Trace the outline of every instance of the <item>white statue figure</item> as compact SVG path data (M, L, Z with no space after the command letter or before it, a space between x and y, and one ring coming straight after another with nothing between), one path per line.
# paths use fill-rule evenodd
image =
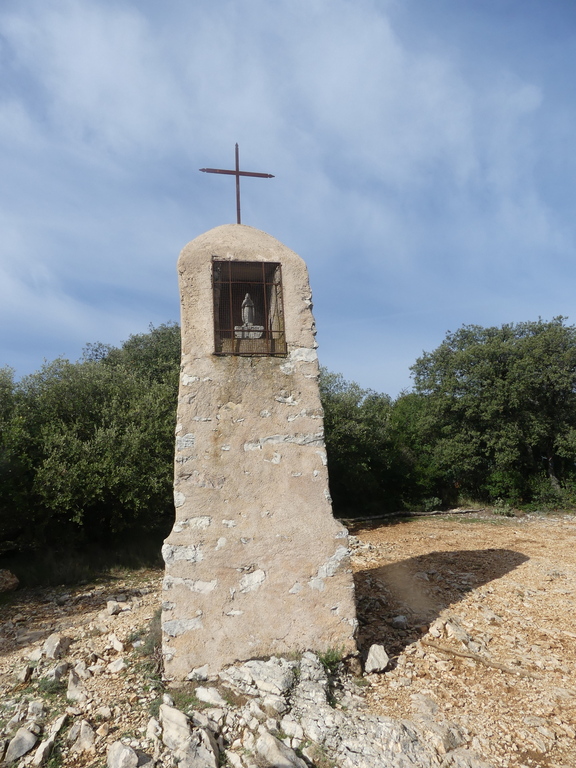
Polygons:
M253 326L255 317L254 304L248 292L245 297L242 304L242 321L244 326Z

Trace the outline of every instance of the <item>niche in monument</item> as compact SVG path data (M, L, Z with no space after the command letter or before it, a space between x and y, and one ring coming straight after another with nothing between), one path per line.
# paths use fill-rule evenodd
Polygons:
M212 269L215 331L215 353L221 355L246 355L250 356L267 355L285 356L287 352L284 324L281 265L277 263L258 263L246 261L224 261L214 260Z

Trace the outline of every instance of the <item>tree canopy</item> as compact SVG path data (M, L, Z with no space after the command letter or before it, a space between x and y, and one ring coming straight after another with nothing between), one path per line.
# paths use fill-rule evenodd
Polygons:
M67 545L89 541L107 544L114 537L136 531L166 531L173 516L171 499L174 428L178 380L180 335L178 325L167 324L132 337L119 349L96 345L88 346L82 361L75 363L60 359L44 365L40 371L15 384L9 370L4 369L0 378L0 535L3 549L29 547Z
M565 318L558 317L548 323L541 320L486 328L468 325L448 335L437 349L420 357L412 367L417 395L426 402L426 411L420 420L420 436L428 445L429 456L435 471L447 482L475 497L493 499L499 496L520 504L537 496L558 496L562 488L572 488L576 455L576 328L565 324Z
M435 351L424 353L413 365L414 389L394 400L322 369L320 380L331 492L336 515L350 517L451 505L467 499L536 507L576 506L576 329L559 316L548 323L542 320L485 328L469 324L448 335ZM177 324L165 324L133 336L118 348L97 343L88 345L80 362L56 359L17 383L10 368L0 369L0 551L68 547L90 542L108 546L112 541L148 532L160 539L169 529L174 517L172 494L174 435L180 356L180 332Z

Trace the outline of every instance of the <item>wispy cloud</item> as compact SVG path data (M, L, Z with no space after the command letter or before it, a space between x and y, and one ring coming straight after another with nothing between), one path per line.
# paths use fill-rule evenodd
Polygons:
M575 197L569 158L564 160L575 100L558 85L559 64L546 58L527 74L525 47L539 55L538 25L526 26L513 50L491 48L490 66L466 22L466 8L453 0L441 2L437 18L424 24L424 0L375 3L370 0L217 0L207 3L63 0L6 0L0 11L0 150L3 173L0 183L0 286L1 358L25 373L56 354L78 355L83 343L99 339L113 343L178 314L174 265L179 248L202 231L234 219L233 190L228 180L196 173L199 167L233 163L233 142L240 142L243 167L276 174L272 181L246 180L243 201L244 221L272 233L307 259L312 276L324 363L371 386L393 393L408 383L408 365L422 350L439 344L446 329L467 322L495 323L570 312L574 226L567 201ZM507 22L491 4L482 17L483 40Z

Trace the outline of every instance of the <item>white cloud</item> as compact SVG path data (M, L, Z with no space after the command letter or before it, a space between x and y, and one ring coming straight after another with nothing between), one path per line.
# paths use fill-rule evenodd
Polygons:
M0 269L5 270L4 298L16 318L19 305L36 304L55 337L94 340L96 327L122 329L135 321L140 331L175 303L174 263L180 246L203 230L234 218L232 181L197 173L198 167L232 165L234 141L240 141L242 167L276 174L274 181L246 180L243 189L244 221L270 231L303 255L322 282L313 286L321 315L332 318L334 297L345 295L360 317L368 294L375 323L385 324L414 301L428 319L452 302L466 323L466 306L453 298L473 284L487 307L495 279L506 282L498 288L513 297L513 275L520 270L537 280L547 251L565 268L574 245L574 225L548 202L539 174L555 148L542 142L554 113L543 76L536 83L513 71L510 61L494 61L487 72L471 63L464 69L451 46L422 46L406 25L400 37L395 26L395 4L355 0L224 0L159 4L145 0L8 0L0 11L0 51L6 75L0 94L0 156L4 179L0 191L4 235L0 247ZM435 34L441 35L446 19L439 19ZM562 119L574 112L568 103Z

